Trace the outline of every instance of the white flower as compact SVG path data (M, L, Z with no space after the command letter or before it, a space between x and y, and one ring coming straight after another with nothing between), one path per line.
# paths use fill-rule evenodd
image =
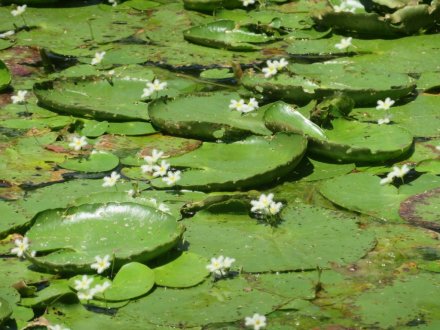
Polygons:
M224 255L223 257L222 255L217 258L213 257L212 259L211 257L211 263L206 266L206 267L210 272L215 274L218 275L223 275L224 261Z
M141 98L145 98L150 96L153 92L152 90L148 88L144 88L143 91L143 95L142 93Z
M29 248L29 242L27 237L23 237L23 239L17 239L13 242L16 246L15 248L11 249L11 253L15 254L19 257L22 257L24 254Z
M337 48L340 50L346 49L347 48L351 46L352 46L352 37L347 37L349 38L342 38L339 44L338 42L335 46Z
M116 7L118 3L117 2L116 0L108 0L109 3L112 4L113 7Z
M255 0L240 0L243 4L243 6L248 7L246 6L251 5L255 3Z
M158 160L163 157L164 152L160 151L156 150L158 149L153 149L152 154L151 156L145 156L144 159L147 163L151 165L157 163Z
M266 327L266 317L257 313L256 313L251 317L246 317L245 320L245 326L249 327L253 327L254 330L258 330L262 328Z
M161 165L154 165L153 168L153 176L156 177L161 176L165 176L170 166L171 165L164 160L162 160L160 164Z
M57 324L58 325L49 325L46 327L50 330L70 330L70 329Z
M394 177L397 177L402 178L410 171L410 167L408 167L405 163L400 169L398 166L394 166L393 169L392 173Z
M255 212L266 211L273 202L273 197L275 196L271 193L267 195L263 194L261 194L258 200L253 200L251 201L252 209L251 207L251 212Z
M81 279L82 280L75 280L75 290L79 291L82 290L87 290L89 289L92 282L93 282L93 278L89 278L87 275L83 275Z
M92 269L96 269L98 274L100 274L105 270L110 267L111 263L110 262L109 263L110 257L109 255L105 255L102 259L100 256L95 256L96 263L93 263L91 266Z
M171 186L177 183L181 178L181 171L168 171L167 175L162 178L163 181L169 186Z
M267 65L268 66L262 69L265 78L269 78L277 74L278 73L278 69L277 68L278 64L269 60L266 63Z
M117 172L113 171L110 176L107 176L103 178L104 182L102 185L104 187L111 187L115 185L120 178L121 177Z
M278 61L274 61L273 63L275 66L277 70L281 70L287 66L288 65L288 61L283 58L282 58Z
M159 79L155 79L153 82L149 82L147 83L147 87L153 92L157 92L165 89L167 85L167 82L160 82L160 80Z
M28 92L24 90L19 90L16 95L11 96L11 101L12 99L13 104L18 104L23 103L25 102L25 98Z
M243 112L248 112L248 106L243 99L239 99L241 100L231 100L230 103L229 108L237 111L240 112L245 113Z
M0 39L6 38L11 36L15 34L15 31L14 30L10 30L0 34Z
M269 213L271 215L275 215L279 213L283 205L281 202L271 202L268 208L267 209L267 213Z
M133 189L131 189L127 191L126 192L129 197L133 197L135 194L135 190Z
M392 175L393 172L389 173L388 174L384 179L383 177L380 181L380 185L383 185L392 183L394 178L394 175Z
M26 11L27 5L25 4L26 5L18 6L17 5L16 9L11 11L11 13L13 16L17 16L21 15Z
M385 101L379 100L378 99L377 104L376 109L379 110L389 110L391 107L395 102L395 101L388 97L384 100Z
M225 257L223 261L223 268L228 269L232 266L232 262L233 263L237 260L233 259L235 258Z
M79 292L77 293L78 299L83 300L88 300L86 301L93 299L93 295L94 296L92 291L90 290L88 291Z
M103 293L111 286L111 284L108 280L101 285L97 284L95 287L90 290L91 294L94 296L98 294Z
M436 150L439 151L440 151L440 146L436 146Z
M165 213L169 213L170 212L170 208L165 204L164 203L160 203L158 207L159 210Z
M385 124L389 124L390 122L391 116L385 116L384 118L378 119L377 123L380 125Z
M142 172L145 173L149 173L153 172L153 169L154 165L153 165L145 164L147 165L142 165L141 168Z
M247 105L248 107L248 111L252 111L258 109L259 105L255 98L250 98L250 99Z
M82 137L73 137L71 143L69 143L69 147L73 148L76 151L82 150L80 149L88 144L88 143L85 136L80 136Z
M93 59L92 58L91 65L96 65L100 63L103 59L106 53L105 51L101 52L96 52Z

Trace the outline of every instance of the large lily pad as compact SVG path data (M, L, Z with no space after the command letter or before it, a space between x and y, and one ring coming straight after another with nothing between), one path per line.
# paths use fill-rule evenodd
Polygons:
M192 251L207 257L221 254L235 258L237 266L242 267L244 272L264 272L324 268L334 263L345 264L356 261L368 252L375 244L374 236L371 232L359 229L358 224L352 219L340 213L331 211L321 208L303 205L286 207L281 216L283 220L276 229L259 223L245 214L229 213L217 213L205 211L198 212L194 218L185 221L187 228L185 238L189 243Z
M252 30L252 26L245 26L237 25L233 20L220 20L204 25L191 28L183 32L186 40L194 43L217 48L222 48L239 51L254 51L260 48L254 44L266 43L276 39L264 33L257 33Z
M303 136L279 133L272 136L265 137L251 136L244 140L228 144L222 143L210 143L206 142L199 148L182 156L170 158L169 163L174 167L187 168L182 174L181 180L177 182L178 187L203 191L216 190L232 190L253 187L272 182L290 172L300 161L306 149L307 141ZM156 179L151 182L154 187L163 188L168 186L160 179Z
M388 160L395 159L409 151L413 143L413 136L407 131L399 126L389 125L380 125L368 123L364 123L342 119L337 119L332 122L333 129L323 130L328 139L324 140L311 139L310 147L310 151L320 156L332 159L339 162L384 162Z
M150 118L153 124L163 131L173 135L202 139L202 140L235 139L253 134L260 135L269 135L272 133L265 128L262 117L265 114L262 108L244 115L234 110L229 109L230 100L240 100L240 94L220 92L222 93L195 95L197 96L180 97L172 101L166 100L161 100L151 103L148 108Z
M2 298L0 296L0 325L3 324L4 321L12 315L12 309L8 302Z
M166 251L176 244L182 232L182 228L173 217L149 207L131 203L109 204L87 204L67 209L48 210L39 214L34 225L27 233L34 249L41 252L53 252L40 257L30 258L31 262L43 268L58 272L92 272L90 266L94 261L94 256L111 255L117 268L130 260L144 262ZM124 245L119 244L123 239ZM125 239L130 236L130 240Z
M110 171L119 165L119 158L111 153L101 151L93 154L86 158L72 159L67 160L59 164L60 167L70 170L74 171L94 173L95 172L103 172Z

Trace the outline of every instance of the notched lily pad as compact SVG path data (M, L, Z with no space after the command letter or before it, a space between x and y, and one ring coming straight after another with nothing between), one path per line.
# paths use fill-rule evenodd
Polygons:
M0 91L8 87L12 79L12 77L9 71L9 70L3 61L0 60Z
M110 171L118 166L119 162L119 158L111 153L105 152L97 152L93 154L86 158L69 159L58 165L66 169L74 171L91 173L102 172Z
M27 233L34 249L44 256L30 257L30 261L41 268L56 272L90 273L94 270L89 267L94 261L95 256L110 255L117 269L129 261L144 262L159 255L173 247L181 236L183 228L174 217L146 206L131 203L86 204L68 209L57 209L44 211L38 215L34 225ZM124 240L124 245L119 244Z

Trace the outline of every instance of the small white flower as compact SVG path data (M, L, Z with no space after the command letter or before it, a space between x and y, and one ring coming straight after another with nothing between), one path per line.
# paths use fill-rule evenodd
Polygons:
M230 103L229 108L233 110L237 110L237 111L242 113L249 112L249 107L242 98L239 100L231 100Z
M384 100L385 101L379 100L378 99L377 104L376 109L379 110L389 110L391 107L395 102L395 101L388 97Z
M146 98L150 96L152 96L150 95L154 93L153 92L152 90L148 88L144 88L143 91L143 95L142 93L141 98Z
M394 166L392 172L394 177L397 177L402 178L410 171L410 167L405 164L400 168L398 166Z
M273 63L275 66L277 70L281 70L286 67L287 67L288 63L289 65L288 61L283 58L282 58L278 61L274 61Z
M86 291L78 292L77 295L78 299L83 300L89 301L89 300L93 299L93 292L90 290Z
M25 98L28 92L24 90L19 90L16 95L11 96L11 101L12 99L13 104L18 104L25 103Z
M247 105L248 107L248 112L251 111L255 110L259 108L259 105L255 98L250 98L250 99Z
M115 74L115 70L110 70L106 73L110 76L111 76Z
M15 31L14 30L10 30L0 34L0 39L3 39L11 36L15 34Z
M103 293L111 286L111 284L108 280L101 285L98 284L90 290L91 294L94 296L98 294Z
M243 6L244 6L246 7L255 3L255 0L239 0L242 2Z
M281 202L271 202L268 208L267 209L267 213L271 215L275 215L279 213L283 205Z
M171 186L177 183L181 178L181 171L168 171L167 175L162 178L163 181L169 186Z
M225 257L223 261L223 266L226 270L227 269L231 268L232 264L233 263L237 260L233 259L235 258Z
M154 165L153 165L145 164L147 165L142 165L141 168L142 172L145 173L149 173L153 172L153 169Z
M341 50L345 49L351 46L352 46L352 37L347 37L349 38L342 38L340 42L334 46L340 50Z
M57 324L55 325L49 325L46 327L50 330L70 330L70 329Z
M159 79L155 79L153 82L149 82L147 83L147 87L153 92L157 92L165 89L167 85L167 82L160 82L160 80Z
M75 280L75 287L74 287L76 291L84 290L88 290L89 289L92 282L93 282L93 278L89 278L87 275L83 275L81 279L82 280Z
M390 116L386 116L386 117L379 119L378 119L377 123L380 125L385 124L389 124L390 122L391 117Z
M71 143L69 143L69 147L73 148L76 151L78 151L82 149L82 147L86 146L88 143L85 136L80 136L82 137L73 137Z
M266 317L257 313L256 313L251 317L246 317L245 320L245 326L249 327L253 327L254 330L258 330L262 328L266 327Z
M212 259L211 257L211 262L206 267L210 272L220 276L224 275L224 256L221 255L217 258L213 257Z
M106 53L107 52L103 51L101 52L96 52L93 59L92 58L91 65L96 65L102 62L103 59Z
M147 164L151 165L157 163L158 160L162 158L163 158L164 152L160 151L156 150L158 149L153 149L151 156L145 156L144 159L147 163Z
M271 193L267 195L263 194L261 194L258 200L253 200L251 201L252 209L251 207L251 212L257 212L266 211L273 202L273 197L275 196Z
M165 176L170 166L171 165L164 160L162 160L160 164L161 165L154 165L153 168L153 175L154 177Z
M126 192L129 197L133 197L135 194L136 193L134 189L131 189L127 191Z
M440 146L436 146L436 150L439 151L440 151Z
M278 64L269 60L266 63L267 65L268 66L262 69L265 78L269 78L277 74L278 72L277 66Z
M25 4L26 5L18 6L17 5L16 9L11 11L11 13L13 16L17 16L21 15L26 11L27 5Z
M118 3L117 2L116 0L108 0L109 3L112 4L113 7L116 7Z
M393 176L392 173L393 172L389 173L388 174L384 179L383 177L380 181L380 185L383 185L392 183L394 178L394 174Z
M23 237L23 239L17 239L13 242L16 246L15 248L11 249L11 253L15 254L19 257L22 257L24 254L29 248L29 242L27 237Z
M117 172L113 171L110 176L107 176L103 178L104 182L102 185L104 187L110 187L114 186L121 177Z
M170 208L165 204L164 203L160 203L158 207L159 210L165 213L169 213L170 212Z
M110 267L111 263L110 262L109 263L110 257L109 255L105 255L102 259L100 256L95 256L96 263L93 263L91 266L92 269L96 269L98 274L100 274L105 270Z

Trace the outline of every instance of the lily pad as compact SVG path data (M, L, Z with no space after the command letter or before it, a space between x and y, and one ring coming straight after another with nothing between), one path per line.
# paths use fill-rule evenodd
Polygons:
M205 280L209 273L206 267L208 264L208 259L193 253L187 252L183 252L181 255L162 266L154 268L155 280L157 285L175 288L182 288L194 286Z
M412 146L413 142L413 136L407 131L399 126L389 125L380 125L368 123L364 123L342 119L337 119L332 121L333 129L324 130L327 140L320 140L312 139L310 145L310 151L314 154L340 162L364 162L368 163L381 162L398 158L408 152Z
M133 135L131 136L152 134L158 132L154 128L150 123L142 122L125 122L123 123L109 123L106 132L110 134Z
M193 218L184 221L187 228L185 236L192 251L208 258L220 254L236 258L237 267L241 267L246 272L263 272L286 271L323 268L335 263L343 265L357 260L366 254L375 244L374 236L371 232L360 229L356 221L340 213L313 206L299 205L297 206L286 206L281 215L282 221L278 227L274 228L259 223L245 214L231 213L218 213L206 211L200 211Z
M0 61L0 91L4 89L9 86L10 83L12 78L8 68L7 67L3 61Z
M116 268L120 267L128 261L135 261L144 262L165 252L176 244L182 233L182 228L173 217L149 207L130 203L87 204L67 209L57 209L44 211L37 216L34 226L26 233L36 251L50 253L40 257L29 257L30 261L41 268L57 272L89 273L93 270L89 267L94 261L95 256L111 255ZM121 240L125 241L124 246L119 245ZM126 237L131 237L127 242Z
M251 136L244 140L228 144L222 143L213 143L205 142L200 148L178 157L168 158L172 167L186 168L177 184L181 188L203 191L220 190L233 190L253 187L272 182L290 172L302 158L306 149L307 141L303 136L283 133L278 133L273 136L265 137ZM159 188L164 188L168 186L160 179L155 179L151 181L152 186Z
M110 288L105 291L105 295L101 295L105 300L116 301L126 300L135 298L145 294L151 290L154 285L154 281L155 273L148 266L135 262L131 262L121 267L112 282Z
M0 325L7 319L12 315L12 309L8 302L2 298L0 296Z
M213 94L204 94L193 96L181 97L171 101L167 100L161 100L153 102L149 106L149 116L153 124L163 131L173 135L195 138L205 140L231 140L250 135L270 135L271 133L264 125L262 118L264 114L263 110L259 109L244 115L239 112L228 108L231 100L238 100L241 98L239 94L222 92Z
M102 172L110 171L118 166L119 162L119 158L111 153L105 152L99 152L92 154L88 158L71 159L67 160L60 164L59 165L60 167L74 171L83 172L87 172L91 173Z

